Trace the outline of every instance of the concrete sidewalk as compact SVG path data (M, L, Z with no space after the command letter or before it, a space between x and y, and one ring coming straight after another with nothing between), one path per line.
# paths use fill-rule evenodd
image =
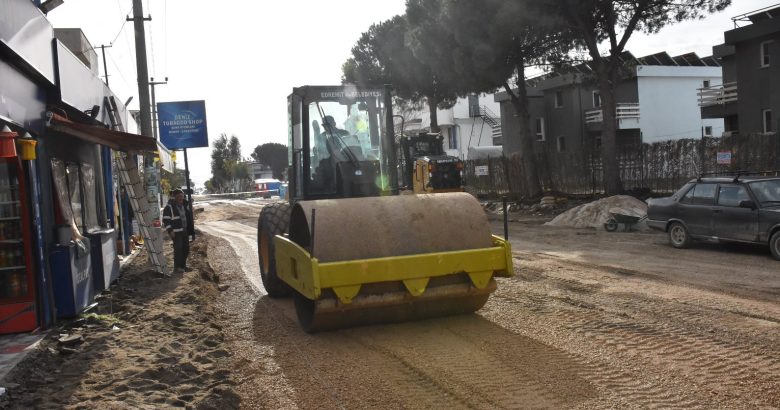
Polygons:
M45 331L46 332L28 333L0 336L0 387L2 387L4 378L29 352L33 351L40 342L49 333Z

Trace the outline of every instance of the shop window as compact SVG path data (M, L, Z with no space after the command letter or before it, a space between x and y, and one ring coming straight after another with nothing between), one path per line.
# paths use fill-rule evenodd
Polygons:
M66 166L67 186L68 197L73 219L77 227L82 228L84 224L81 191L80 176L80 171L77 164L69 164Z
M99 205L93 166L88 164L66 163L58 159L51 159L52 173L55 191L60 213L65 223L73 226L82 233L94 231L103 228L99 221L98 210Z
M83 204L84 224L87 232L92 232L103 228L98 221L99 221L97 209L99 203L96 190L96 180L92 166L88 164L81 164L80 168L83 191Z

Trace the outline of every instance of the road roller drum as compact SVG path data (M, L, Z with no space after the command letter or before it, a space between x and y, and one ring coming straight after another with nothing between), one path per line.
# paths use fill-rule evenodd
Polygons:
M399 196L397 151L391 87L361 88L353 83L335 86L296 86L287 98L289 133L288 157L290 161L286 201L265 206L258 219L258 256L263 284L270 297L293 296L300 324L309 332L366 324L400 321L454 314L474 312L482 307L496 288L495 276L512 276L511 248L506 241L491 234L486 215L474 197L463 192Z
M449 193L329 200L301 201L292 206L288 237L276 236L276 264L279 278L295 290L295 303L300 323L308 332L375 323L403 321L440 316L473 312L482 307L496 286L493 276L511 274L511 261L508 244L491 235L486 215L474 197L465 193Z

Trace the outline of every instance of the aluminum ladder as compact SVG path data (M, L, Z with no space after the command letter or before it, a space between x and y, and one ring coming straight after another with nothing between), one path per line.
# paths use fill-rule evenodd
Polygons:
M160 232L155 232L161 228L152 226L152 215L147 198L146 191L136 163L133 159L133 155L121 152L114 151L114 161L120 177L121 182L129 199L141 232L150 261L157 272L170 277L164 252L162 236ZM118 111L114 97L104 97L104 104L107 108L108 115L114 129L125 131L120 117L116 115Z

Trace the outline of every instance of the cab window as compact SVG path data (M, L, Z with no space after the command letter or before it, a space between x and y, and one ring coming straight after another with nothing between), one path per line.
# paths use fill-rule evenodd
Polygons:
M742 201L750 200L750 198L745 187L741 185L721 185L719 189L718 201L718 205L723 206L727 206L738 207Z

